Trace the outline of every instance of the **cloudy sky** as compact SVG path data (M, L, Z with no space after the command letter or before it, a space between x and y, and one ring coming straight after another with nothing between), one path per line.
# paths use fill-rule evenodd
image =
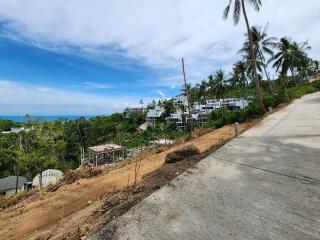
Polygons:
M227 71L238 58L237 51L241 46L245 29L243 20L235 27L231 19L226 21L222 19L222 11L229 0L103 0L0 0L0 115L19 115L27 113L38 115L89 114L108 114L120 110L129 105L137 105L141 99L146 103L154 99L170 97L178 93L182 83L181 66L181 57L185 58L188 80L194 84L221 67ZM320 59L320 0L301 1L297 0L263 0L263 7L259 13L249 10L251 25L265 26L269 22L269 35L277 37L288 36L297 41L309 40L312 49L309 53L310 57Z

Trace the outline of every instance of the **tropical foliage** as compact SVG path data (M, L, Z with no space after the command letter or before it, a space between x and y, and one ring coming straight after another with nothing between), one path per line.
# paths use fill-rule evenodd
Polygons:
M230 0L228 5L224 12L224 17L228 17L230 10L233 9L233 21L238 24L241 14L245 17L247 29L242 47L238 52L240 56L229 73L221 69L214 72L194 86L188 83L187 88L183 88L181 94L186 94L186 89L190 95L190 102L198 102L198 104L207 104L208 99L251 96L256 98L249 107L233 114L224 108L214 111L210 115L209 127L219 127L225 124L237 121L241 122L263 114L265 108L274 107L279 104L312 92L320 90L320 81L315 81L312 85L308 84L308 79L320 77L319 60L311 59L308 55L308 50L312 47L306 42L299 43L287 37L276 38L268 36L267 29L257 26L250 27L246 10L245 2L249 3L255 10L259 10L261 6L261 0ZM158 104L163 106L165 113L161 120L163 124L143 131L138 127L145 122L146 113L116 113L109 116L98 116L90 119L82 118L71 121L64 119L50 122L46 122L41 119L32 119L30 115L25 117L26 121L21 123L0 119L0 131L8 131L11 127L23 126L30 130L18 133L0 134L0 177L15 174L19 165L20 174L31 178L46 168L57 168L63 170L78 167L79 161L80 149L90 146L108 142L112 142L130 148L149 144L152 139L167 138L174 139L187 133L177 131L174 126L165 124L165 118L175 111L172 98L158 102L154 101L148 104L147 109L152 109ZM270 79L269 70L279 75L277 79ZM141 107L144 102L140 101ZM185 110L183 105L181 111Z

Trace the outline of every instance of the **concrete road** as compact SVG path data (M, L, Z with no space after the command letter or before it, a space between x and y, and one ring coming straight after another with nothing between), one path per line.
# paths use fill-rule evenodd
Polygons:
M95 235L92 239L107 239L111 237L117 239L150 239L154 240L163 239L215 239L219 240L230 239L244 240L257 239L288 239L293 240L320 239L320 93L304 96L284 109L269 116L263 122L227 144L211 155L197 164L195 168L179 177L135 206L127 213L109 224L100 232Z

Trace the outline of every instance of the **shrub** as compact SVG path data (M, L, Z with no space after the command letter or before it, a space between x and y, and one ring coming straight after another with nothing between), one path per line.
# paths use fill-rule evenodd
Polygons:
M219 128L223 126L224 124L225 126L224 120L222 119L216 119L218 120L214 120L210 121L209 126L216 128Z
M277 99L273 96L269 95L265 95L263 98L263 103L266 109L268 109L270 107L275 107L277 104Z
M318 81L315 81L312 85L315 89L316 91L320 91L320 80L316 80Z

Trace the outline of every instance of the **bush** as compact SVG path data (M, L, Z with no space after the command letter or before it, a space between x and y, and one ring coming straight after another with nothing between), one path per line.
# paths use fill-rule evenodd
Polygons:
M235 121L237 121L236 115L228 110L227 108L223 108L215 110L209 114L209 119L211 123L210 125L214 127L218 128L226 124L232 123Z
M317 89L313 86L315 85L305 85L307 86L295 87L294 87L287 89L287 94L289 98L290 99L292 100L297 98L301 98L303 95L313 93L317 91Z
M220 128L221 127L224 125L225 125L225 123L223 119L216 119L218 120L210 121L209 126L216 128Z
M267 95L263 97L263 103L266 109L268 109L270 107L274 107L278 105L277 103L277 99L274 97L270 95Z
M312 85L315 89L316 91L320 91L320 80L316 80L318 81L315 81Z

